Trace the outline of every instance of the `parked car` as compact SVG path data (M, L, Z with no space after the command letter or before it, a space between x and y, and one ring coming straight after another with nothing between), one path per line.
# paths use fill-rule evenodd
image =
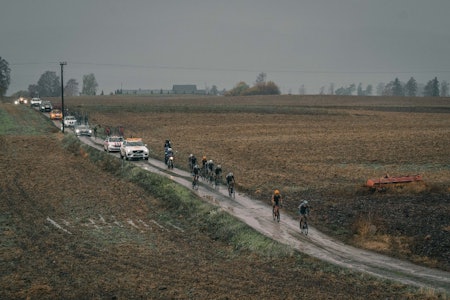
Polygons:
M124 140L123 137L117 136L109 136L111 137L107 137L104 142L104 151L111 152L115 152L120 151L120 147L121 147Z
M33 108L33 106L38 107L39 107L42 101L40 98L36 97L35 97L30 100L30 104Z
M80 124L82 125L75 125L74 130L75 134L78 136L89 136L89 138L92 134L92 130L89 125L85 124Z
M40 111L43 112L51 112L52 108L53 110L52 103L49 101L42 101L40 105Z
M62 114L61 110L57 109L53 109L50 113L50 119L53 120L61 120L62 118Z
M77 121L75 117L73 116L67 116L65 117L64 118L64 126L67 127L74 127L77 123Z

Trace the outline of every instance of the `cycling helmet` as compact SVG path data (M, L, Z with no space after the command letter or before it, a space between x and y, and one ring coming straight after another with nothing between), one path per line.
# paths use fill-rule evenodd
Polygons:
M218 166L217 164L217 168L220 169L221 167L220 163Z
M274 193L276 195L280 194L279 190L275 190Z
M309 201L305 200L302 202L306 205L309 203L307 202Z
M212 162L213 164L213 159L212 161L211 159L207 162L211 164Z
M206 156L203 156L202 159L206 160Z
M190 154L189 157L193 157L193 154Z

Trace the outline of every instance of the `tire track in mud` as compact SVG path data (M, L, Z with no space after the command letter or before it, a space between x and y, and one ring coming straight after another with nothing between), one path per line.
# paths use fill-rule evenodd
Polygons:
M355 248L329 237L310 226L308 236L303 236L298 227L298 221L288 215L282 215L281 223L273 222L270 206L251 199L240 193L236 193L236 199L229 198L226 188L216 189L206 183L202 182L195 193L203 199L223 209L261 233L279 242L290 246L299 251L326 262L356 271L414 286L426 288L432 288L450 293L450 273L421 266L366 250ZM191 178L188 172L175 168L169 171L162 161L151 158L147 161L136 161L135 164L148 171L162 175L186 187L191 189ZM81 141L99 150L104 150L98 140L82 137Z

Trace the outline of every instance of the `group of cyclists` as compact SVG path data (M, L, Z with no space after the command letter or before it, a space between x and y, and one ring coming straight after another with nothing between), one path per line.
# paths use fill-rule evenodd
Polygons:
M192 188L198 188L199 177L201 177L217 187L222 181L222 168L220 164L216 165L212 159L207 159L205 155L201 157L200 166L198 160L194 154L189 154L188 161L189 169L193 177ZM279 210L282 206L283 199L279 190L275 189L271 198L273 219L280 223L280 214ZM298 207L300 229L304 230L306 225L306 231L307 229L307 217L309 214L309 205L307 200L303 200ZM225 177L229 196L234 196L235 177L233 173L229 172ZM166 140L164 145L165 153L165 163L167 164L169 157L173 156L172 146L170 140Z
M200 166L196 157L194 154L190 154L188 158L188 162L189 168L193 177L193 187L197 187L199 178L201 177L205 180L207 180L210 184L214 184L217 188L222 182L222 167L220 164L216 165L212 159L207 160L206 156L203 156L201 162L201 166ZM234 175L231 171L225 176L226 184L230 195L234 188L235 180Z

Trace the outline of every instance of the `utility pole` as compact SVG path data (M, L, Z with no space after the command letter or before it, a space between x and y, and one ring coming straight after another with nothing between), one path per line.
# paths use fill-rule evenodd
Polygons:
M64 101L64 88L63 71L63 66L68 64L66 63L68 62L60 62L61 70L61 96L62 120L61 119L62 125L62 131L64 134L64 120L65 116Z

